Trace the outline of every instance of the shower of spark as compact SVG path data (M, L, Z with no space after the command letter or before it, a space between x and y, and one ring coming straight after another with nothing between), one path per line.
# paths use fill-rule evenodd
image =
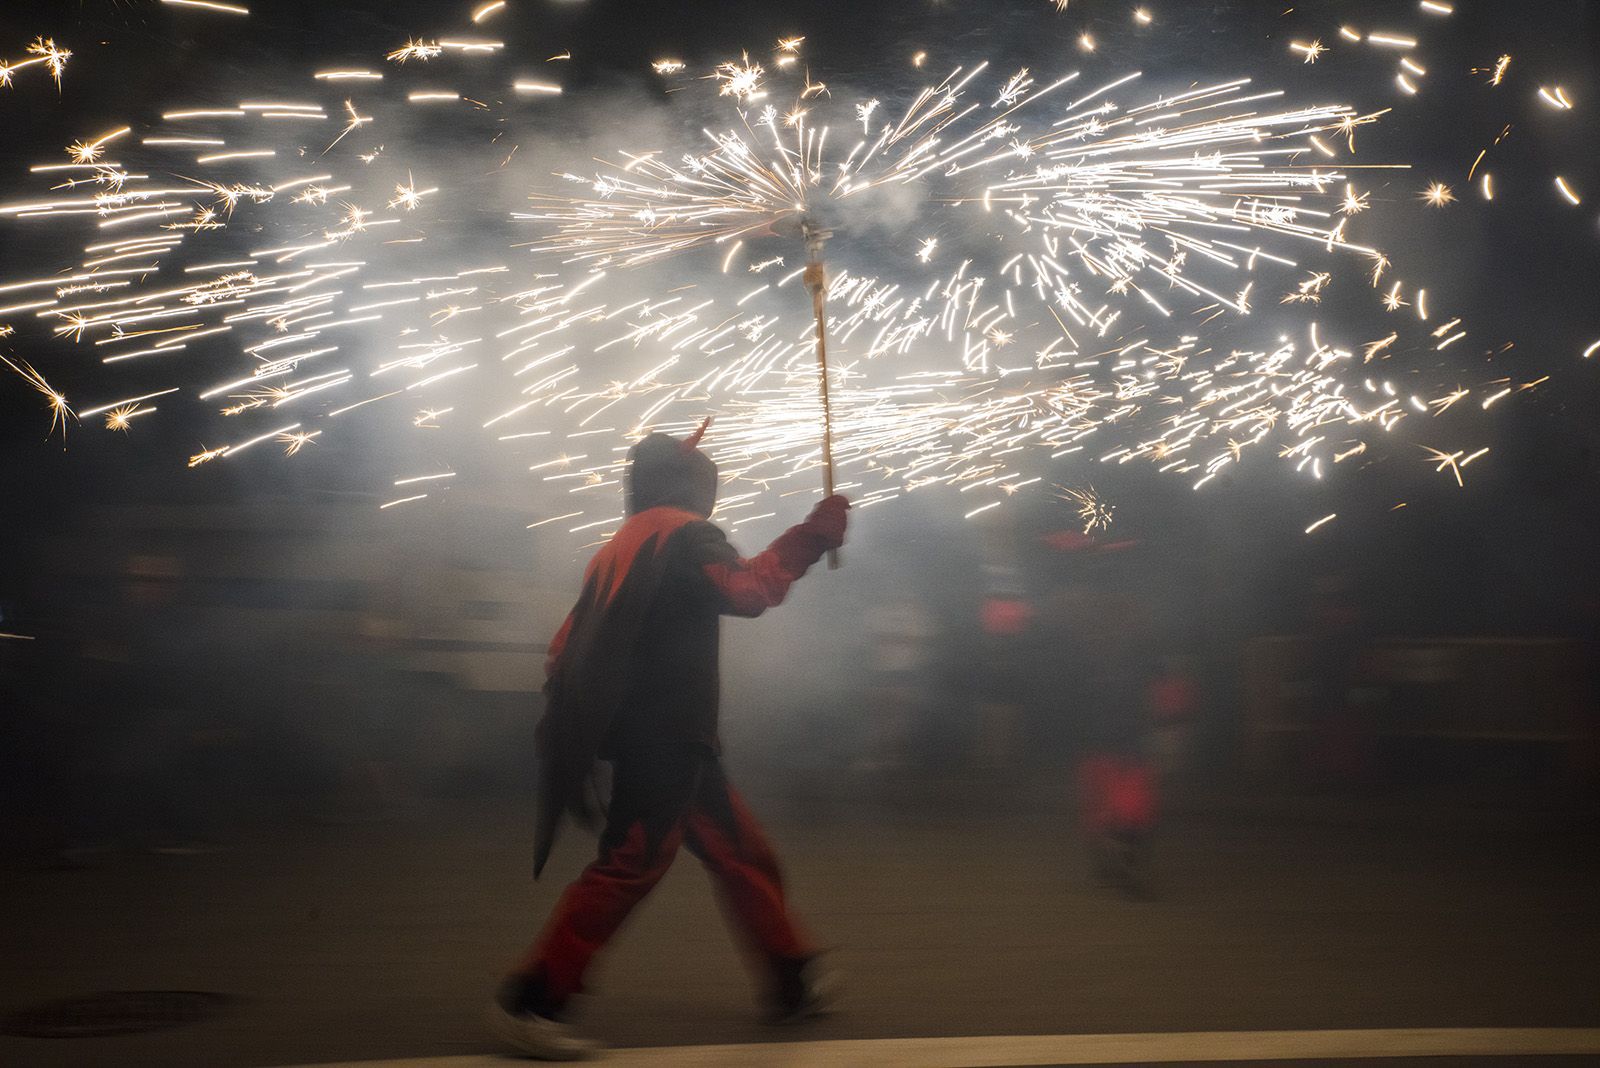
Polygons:
M1108 530L1113 520L1115 507L1102 499L1092 485L1080 488L1058 487L1060 497L1076 506L1078 516L1083 525L1082 532L1087 535L1097 530Z
M1378 342L1342 342L1305 314L1348 278L1372 291L1391 264L1381 249L1350 236L1367 204L1354 134L1381 115L1331 103L1296 105L1243 77L1142 94L1138 72L1103 80L965 65L910 92L839 100L800 63L801 37L694 75L676 58L651 65L673 91L703 90L729 117L696 145L637 145L592 174L528 175L531 208L505 220L506 248L466 262L427 227L442 205L465 206L443 173L406 166L413 135L382 129L380 103L428 104L412 123L561 90L498 72L500 92L407 85L418 63L496 64L499 42L414 38L386 55L398 70L327 69L308 74L307 99L169 108L159 120L74 141L64 162L35 165L36 192L0 203L0 225L74 227L90 236L76 265L0 284L0 337L25 313L101 377L136 368L168 388L83 390L125 399L93 410L114 431L136 433L153 396L187 397L211 409L207 439L187 460L198 467L273 441L292 457L356 417L417 432L486 435L537 480L544 512L527 524L602 534L616 525L615 492L627 443L650 428L685 429L716 413L712 447L729 484L718 511L733 527L770 518L772 497L814 492L820 414L809 310L795 256L800 221L819 218L839 234L826 291L839 488L865 507L937 486L964 497L961 514L984 513L1065 463L1149 463L1199 489L1259 451L1314 479L1375 450L1409 420L1438 421L1468 395L1489 406L1501 384L1457 385L1460 367L1436 374L1439 351L1467 335L1458 318L1430 327L1423 290L1392 280L1381 307L1418 309ZM30 363L0 358L49 401L54 429L74 413ZM1066 492L1089 530L1109 523L1114 507L1087 488ZM880 216L911 201L913 221L893 229L899 252L882 253ZM488 145L478 172L506 172L516 147ZM1281 309L1273 331L1252 329L1253 302ZM306 145L296 133L332 116L343 128ZM69 54L41 40L38 61L57 73ZM442 496L415 493L381 505L435 507ZM1327 50L1316 38L1299 50L1308 63ZM871 252L853 240L861 230L879 235ZM1454 199L1436 182L1429 202Z

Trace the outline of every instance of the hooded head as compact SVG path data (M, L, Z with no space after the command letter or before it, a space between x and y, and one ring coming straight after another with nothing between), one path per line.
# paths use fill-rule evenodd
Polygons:
M696 448L706 428L704 424L694 435L681 441L660 433L651 433L630 449L627 482L627 514L633 515L651 508L665 506L683 509L708 518L715 505L717 489L717 468L714 462Z

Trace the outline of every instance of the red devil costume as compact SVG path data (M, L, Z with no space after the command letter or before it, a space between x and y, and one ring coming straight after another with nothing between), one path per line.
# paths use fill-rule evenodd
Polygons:
M594 811L592 773L597 759L612 763L612 787L597 859L563 893L539 938L503 990L499 1005L508 1019L548 1030L581 986L588 963L665 873L683 844L707 867L770 985L774 1014L803 1015L814 993L808 966L816 951L789 913L776 858L750 811L725 778L719 759L718 723L720 615L756 616L782 602L790 585L843 539L848 504L842 496L829 497L757 557L740 558L719 528L708 522L717 490L717 466L696 448L704 426L685 442L652 433L630 451L626 522L588 564L581 595L549 648L545 713L538 727L539 808L534 875L542 871L565 813L587 822ZM531 1045L505 1026L500 1030L526 1049Z

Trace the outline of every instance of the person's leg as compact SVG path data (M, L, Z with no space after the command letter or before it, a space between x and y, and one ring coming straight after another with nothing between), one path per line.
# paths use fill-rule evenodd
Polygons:
M789 909L777 858L761 827L740 796L727 781L717 760L707 761L685 823L685 844L710 872L731 919L771 981L770 995L780 1006L803 995L803 971L818 952L813 942L801 929Z
M563 892L538 939L511 974L504 998L508 1009L557 1019L572 995L583 991L583 977L593 956L604 947L632 910L649 893L670 866L684 835L684 815L693 793L696 770L693 763L657 754L650 758L620 760L616 763L611 801L597 859Z
M1115 763L1103 752L1093 751L1079 758L1077 770L1079 804L1078 813L1080 826L1087 840L1092 841L1108 833L1113 827L1114 820L1111 802L1112 785L1115 777Z

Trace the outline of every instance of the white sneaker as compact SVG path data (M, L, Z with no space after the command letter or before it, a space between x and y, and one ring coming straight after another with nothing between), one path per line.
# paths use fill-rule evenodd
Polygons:
M834 1012L843 991L843 977L838 971L824 970L813 960L802 972L802 987L795 1000L774 1005L767 1017L767 1022L779 1025L793 1024Z
M530 1013L512 1014L497 1003L492 1003L488 1011L487 1019L490 1029L496 1036L519 1051L535 1059L550 1061L571 1061L589 1058L599 1050L598 1044L579 1036L571 1026Z

